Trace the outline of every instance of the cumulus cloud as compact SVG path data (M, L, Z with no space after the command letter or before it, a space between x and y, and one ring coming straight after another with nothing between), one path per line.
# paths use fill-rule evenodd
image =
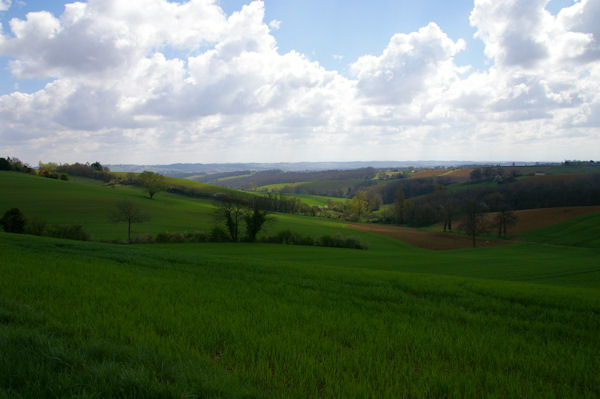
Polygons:
M349 76L327 69L296 51L281 53L271 32L279 27L280 21L265 22L264 2L253 1L227 16L214 0L169 1L165 0L91 0L66 5L60 17L41 10L9 22L10 31L0 35L0 54L11 58L10 67L14 77L53 78L46 87L32 94L15 92L0 97L0 149L41 159L70 160L100 159L105 162L137 162L289 160L456 158L474 159L478 156L512 158L535 154L524 147L538 140L570 151L574 158L592 143L600 144L600 69L597 20L600 16L600 0L581 0L553 15L546 11L547 0L517 1L476 0L470 19L492 65L479 72L456 64L453 58L467 46L463 39L452 39L434 22L412 32L394 34L381 54L361 56L349 65ZM495 152L481 149L495 142ZM578 137L570 144L565 137Z
M0 0L0 11L5 11L9 9L11 5L12 1L13 0Z
M427 83L436 80L436 75L452 75L456 68L452 61L453 56L465 47L465 42L461 40L454 42L433 22L415 32L408 34L397 34L392 37L387 47L379 57L370 55L361 57L351 65L351 71L358 80L358 86L362 94L375 102L391 104L409 102L418 94L424 90Z

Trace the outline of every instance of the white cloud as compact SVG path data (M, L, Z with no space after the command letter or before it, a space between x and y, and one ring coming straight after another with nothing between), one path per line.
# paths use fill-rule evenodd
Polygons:
M415 32L394 34L382 54L360 56L350 67L350 78L326 69L298 52L281 53L271 32L279 26L279 21L264 22L264 2L254 1L228 17L214 0L169 1L165 0L91 0L86 3L69 3L60 17L46 12L29 13L23 20L10 20L10 31L0 36L0 53L12 58L11 71L17 77L54 78L45 88L32 94L15 92L0 97L0 153L9 150L25 159L66 161L98 159L104 162L170 162L318 160L347 159L529 159L548 154L555 156L590 158L590 150L600 146L600 67L598 41L599 0L581 0L554 16L543 9L548 1L476 0L470 19L492 63L486 71L474 71L456 65L453 57L465 47L464 40L453 40L433 22Z
M362 94L377 103L389 104L409 102L416 96L426 90L427 83L436 80L436 75L443 75L450 78L456 69L451 58L466 45L463 40L453 42L435 23L431 23L415 32L408 34L395 34L381 56L375 56L369 55L361 57L351 65L351 71L358 80L358 86Z
M11 5L12 1L13 0L0 0L0 11L5 11L9 9Z
M269 24L268 24L272 31L273 30L279 30L281 26L281 21L279 20L274 19L269 22Z

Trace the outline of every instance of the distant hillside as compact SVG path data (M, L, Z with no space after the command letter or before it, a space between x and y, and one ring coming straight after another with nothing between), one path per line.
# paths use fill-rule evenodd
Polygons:
M285 172L361 169L370 167L378 169L389 168L422 168L449 167L473 165L497 165L506 166L514 164L518 166L535 165L535 162L505 162L501 163L491 162L456 161L357 161L353 162L293 162L271 163L189 163L138 165L134 164L121 164L107 165L112 171L123 172L140 172L148 170L175 177L182 177L244 171L280 170Z

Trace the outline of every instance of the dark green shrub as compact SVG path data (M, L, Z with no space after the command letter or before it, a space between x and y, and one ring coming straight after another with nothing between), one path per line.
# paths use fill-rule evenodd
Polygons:
M0 223L6 232L17 233L23 233L25 228L26 223L26 219L23 213L17 208L12 208L6 211L2 219L0 219Z
M368 249L368 245L361 242L361 240L355 237L345 237L338 233L334 236L326 235L320 237L315 241L315 245L321 246L332 247L346 248L359 249Z
M11 166L10 162L6 159L4 158L0 158L0 170L7 170L7 171L11 170Z
M69 175L66 173L61 173L60 176L60 180L67 181L69 180Z
M197 231L199 232L162 232L157 234L155 241L159 243L195 243L211 241L211 238L206 233Z
M210 241L215 242L226 242L231 241L230 235L229 234L223 227L216 225L217 226L213 226L213 227L209 233Z
M46 234L47 232L47 223L44 221L36 219L34 219L27 223L25 229L25 233L35 235L41 236Z
M145 244L150 243L154 243L155 241L151 234L145 233L141 234L139 234L135 237L133 238L132 243L138 243L142 244L143 243Z
M191 242L195 243L204 242L210 241L210 237L206 233L199 231L195 231L197 232L184 232L184 236L185 242Z
M47 235L52 237L59 238L77 240L83 241L87 241L91 238L88 233L84 231L82 225L55 225L48 228Z

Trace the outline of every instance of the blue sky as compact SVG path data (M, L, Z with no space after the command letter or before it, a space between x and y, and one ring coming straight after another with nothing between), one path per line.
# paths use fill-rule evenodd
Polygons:
M600 145L600 34L597 21L600 16L600 0L502 0L410 1L224 0L206 1L128 0L90 0L77 7L61 1L0 0L2 34L0 45L0 153L30 160L84 160L91 158L107 162L168 162L453 159L476 160L553 160L598 158ZM8 23L15 20L19 35ZM38 117L26 118L30 110Z
M469 24L469 15L473 7L473 0L455 0L451 1L429 0L416 1L402 0L380 0L376 1L352 0L323 1L319 0L265 0L265 19L268 23L273 20L281 21L280 28L273 32L281 52L298 51L317 61L327 69L334 69L346 74L350 63L365 54L378 54L382 52L392 35L399 32L412 32L434 20L453 40L464 39L467 43L466 49L458 54L455 59L458 65L469 65L477 69L485 68L489 62L483 52L483 42L473 37L476 29ZM8 11L0 15L5 33L11 18L24 19L28 12L46 10L59 17L64 9L65 1L43 0L15 1ZM8 66L9 57L0 57L0 94L11 93L17 87L24 92L33 92L42 88L51 79L17 79L10 74ZM228 15L241 9L247 0L221 0L217 2ZM545 7L555 15L563 6L572 4L572 0L553 0Z

